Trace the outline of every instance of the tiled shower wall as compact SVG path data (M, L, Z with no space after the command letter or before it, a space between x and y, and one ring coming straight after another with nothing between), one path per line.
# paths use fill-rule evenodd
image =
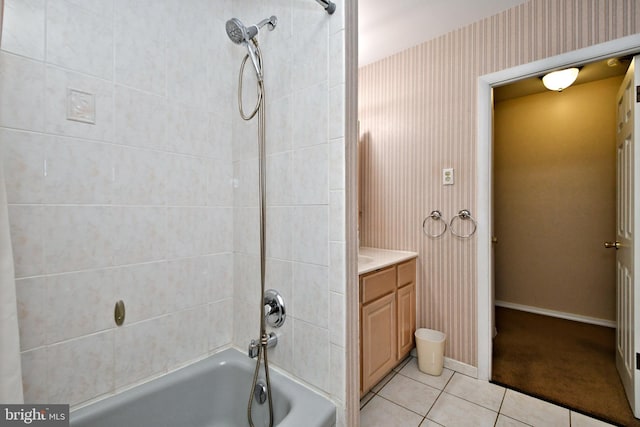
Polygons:
M233 14L246 24L252 24L272 15L279 17L275 31L261 30L259 38L264 57L267 110L267 226L266 231L267 253L266 286L281 291L287 305L288 317L283 327L275 330L280 342L270 353L270 361L331 397L338 405L341 420L345 397L345 179L344 138L345 132L344 11L342 2L337 2L338 10L330 17L315 1L281 0L260 3L244 0L233 2ZM234 305L234 344L245 350L251 338L257 338L259 331L259 271L257 125L256 120L245 122L240 117L234 101L233 119L234 219L235 294ZM255 103L255 82L246 78L245 89L247 110ZM243 47L234 47L233 73L235 77L245 51Z
M226 39L223 20L231 14L231 1L183 0L7 0L0 58L0 144L3 154L16 273L25 396L25 401L78 404L163 373L231 343L233 299L233 219L231 96L233 84L231 46ZM67 120L67 92L69 88L95 95L95 125ZM114 303L121 298L127 307L126 323L117 329L113 319Z
M421 231L422 220L433 210L438 208L447 220L465 207L475 214L477 186L476 180L477 80L479 76L640 32L640 8L635 0L530 0L524 4L361 68L359 74L360 95L359 110L361 138L363 142L363 198L360 234L362 245L419 251L418 326L438 329L447 333L446 356L473 365L477 363L477 312L476 241L456 239L449 232L442 239L428 239ZM455 186L441 186L442 168L456 168Z
M272 362L333 398L342 420L345 395L344 288L345 279L344 180L344 28L341 4L331 18L314 2L280 1L276 2L191 0L133 1L7 0L0 66L0 145L3 149L16 268L26 402L82 402L108 394L180 366L232 342L243 349L258 332L259 285L256 121L242 122L236 109L237 72L245 49L228 41L223 22L235 15L248 25L275 13L280 21L272 34L264 28L259 37L265 58L267 94L268 208L267 216L268 286L281 290L286 300L289 316L271 358ZM69 88L96 95L96 124L68 121L66 99ZM124 327L115 328L112 309L117 299L124 299L128 313ZM252 105L255 83L247 78L247 103Z

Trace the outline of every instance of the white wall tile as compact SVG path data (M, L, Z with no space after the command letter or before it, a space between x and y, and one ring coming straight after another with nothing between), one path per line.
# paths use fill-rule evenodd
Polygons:
M115 332L115 372L115 387L118 388L164 371L167 365L167 351L170 344L166 339L167 329L167 317L159 317L150 320L136 323L118 328Z
M291 37L288 38L280 37L276 40L262 43L264 50L263 54L264 58L265 85L268 91L268 100L279 102L284 97L289 97L292 92L294 75L292 51L295 40ZM275 36L280 36L280 16L277 28L272 34ZM274 12L270 11L263 16L271 15Z
M328 222L329 218L327 206L301 206L293 208L293 215L292 228L295 237L293 243L293 257L294 261L324 265L328 265L328 249L329 245L328 240L329 226Z
M166 207L119 207L113 209L114 234L111 239L114 244L114 264L119 265L160 260L166 258L168 245L167 238L167 218Z
M113 97L113 85L109 82L99 79L49 66L46 66L46 132L54 134L106 141L112 141L114 132ZM80 122L67 119L67 105L68 89L72 89L95 95L95 124Z
M258 208L235 208L233 216L233 231L234 251L246 254L251 254L255 255L259 254L259 243L260 239L259 226L260 225Z
M293 348L294 344L293 335L293 323L294 319L290 316L288 316L283 325L279 328L266 327L268 332L274 332L278 338L278 342L276 346L268 350L269 363L273 363L282 369L293 372ZM285 298L285 305L288 302ZM253 315L255 317L257 313Z
M293 158L294 201L296 204L307 205L315 204L316 205L328 203L329 165L328 167L329 147L327 144L323 144L294 151Z
M168 350L169 360L169 369L204 355L208 350L208 342L209 338L208 327L208 305L202 305L193 309L177 312L168 316L168 332L167 339L170 344Z
M342 242L330 242L329 247L330 256L329 271L329 285L331 291L344 295L346 292L345 283L346 285L346 243Z
M233 336L233 299L226 299L209 304L209 342L208 347L210 350L214 350L218 348L231 343Z
M329 315L328 317L330 320L329 324L330 338L331 343L342 347L346 347L345 335L346 325L345 295L333 292L330 292L329 299Z
M209 115L206 110L190 108L175 103L168 108L166 120L167 124L167 147L169 151L177 153L196 155L203 155L207 154L207 145L209 126Z
M292 208L288 207L269 207L266 212L266 255L273 258L290 260L292 257L293 235L291 226L292 218Z
M267 192L266 199L269 206L277 205L291 205L293 201L293 181L292 177L293 171L293 156L292 152L283 152L267 156L266 164Z
M112 300L108 303L112 314L116 300L123 300L126 312L125 325L159 316L167 312L172 296L168 289L167 266L166 262L157 262L121 267L113 270L114 277L112 285Z
M207 92L208 98L208 102L207 106L208 110L224 117L228 117L237 111L236 98L236 88L237 76L239 71L240 63L233 60L233 52L240 47L228 42L225 29L223 22L213 21L210 31L213 36L207 46L207 52L206 56L208 83ZM229 19L231 15L222 15L225 19Z
M260 266L258 256L234 253L234 279L235 283L234 294L234 307L233 311L234 319L234 344L244 349L249 343L251 339L256 339L259 332L259 319L260 277Z
M113 16L113 9L114 5L113 0L64 0L69 3L81 8L89 12L94 14L99 15L104 19L110 20Z
M115 327L113 314L115 299L113 295L113 285L114 275L112 270L104 269L49 276L47 280L47 305L45 312L47 319L47 344L51 344Z
M239 161L233 163L234 191L234 206L239 207L257 207L258 205L259 188L258 181L259 177L258 166L258 158Z
M115 152L114 168L115 168L112 200L114 204L135 205L165 205L167 201L167 182L171 177L167 170L167 154L159 151L126 147L121 147Z
M338 399L343 402L345 401L346 391L345 368L346 370L346 351L344 347L333 344L331 344L330 357L330 379L329 392Z
M229 114L209 114L208 136L206 150L208 156L230 163L232 160L232 126L229 125L229 119L232 110L235 111L235 104L233 109L229 108Z
M114 142L119 144L156 149L165 149L167 145L165 134L165 128L169 129L172 123L167 122L167 109L164 99L158 96L145 93L118 85L115 85L115 94L114 129L115 129Z
M113 17L104 13L110 2L104 2L105 9L91 11L67 1L49 1L47 5L46 22L46 57L48 62L81 72L108 79L113 77ZM86 6L90 6L89 2Z
M208 208L208 222L206 230L206 236L209 240L209 245L206 252L214 254L227 252L231 252L235 249L233 245L234 239L233 237L234 229L235 214L232 208L214 208Z
M4 52L0 52L0 98L0 126L37 131L44 130L45 117L43 108L45 97L45 69L43 63L12 55Z
M234 161L237 161L258 158L257 131L258 133L257 120L245 121L238 116L240 115L236 112L233 116L232 123L232 157ZM247 109L252 107L246 106Z
M210 243L209 218L207 209L203 208L173 208L171 207L167 209L167 234L166 241L170 243L167 246L167 258L173 258L195 256L205 254ZM213 230L214 233L220 230Z
M21 361L24 397L25 404L36 404L44 402L50 402L48 389L49 383L47 380L47 347L43 347L21 353Z
M44 273L45 269L45 264L44 233L45 227L44 222L46 214L43 207L39 206L31 206L9 205L8 208L13 257L15 273L16 278L25 277Z
M318 8L316 4L311 3L305 5L295 6L293 16L293 32L294 36L293 51L293 87L295 91L328 80L329 23L335 18L327 14L322 8Z
M0 148L2 155L5 183L8 203L42 203L44 195L44 164L49 147L53 141L53 137L40 134L10 130L0 128Z
M312 325L300 320L295 319L293 327L294 333L293 362L294 370L294 374L325 391L329 391L330 353L329 335L328 330Z
M43 277L20 279L16 281L16 292L20 340L20 346L22 351L28 350L47 344L47 328L49 303L47 297L47 280Z
M330 38L329 59L329 86L333 87L346 81L345 74L345 41L344 39L345 35L344 29L335 33L331 34ZM344 103L344 98L341 102Z
M45 0L6 0L4 3L4 20L2 28L2 43L1 48L6 51L38 60L44 60L45 50Z
M200 257L186 258L169 261L167 263L167 275L168 279L167 288L169 311L177 311L194 307L204 302L208 301L210 293L209 280L209 258L202 256Z
M207 193L209 206L224 206L229 207L233 205L233 189L232 185L233 173L233 167L231 163L223 160L213 159L204 159L207 176Z
M207 53L205 45L207 37L206 33L196 33L186 36L175 32L167 40L167 49L165 50L167 58L166 64L167 74L167 96L170 101L192 106L206 112L208 102L207 89L208 85L206 63L202 64Z
M298 148L327 143L329 114L327 108L329 101L329 96L327 83L323 82L306 88L295 93L293 100L295 107L293 114L293 144L294 148Z
M57 137L52 144L48 145L46 153L47 158L46 175L44 185L43 202L53 204L107 204L112 201L113 189L113 167L116 150L114 146L85 140Z
M208 197L207 192L209 175L206 164L204 159L198 157L169 154L167 156L168 170L167 191L167 202L169 206L205 206L208 202Z
M212 255L207 257L209 261L209 280L210 288L209 301L214 302L226 299L231 299L234 295L234 289L233 282L234 278L233 257L233 253L219 253L221 254Z
M280 153L292 150L293 138L294 106L292 102L293 96L289 94L290 95L273 100L268 103L266 113L267 117L266 140L266 153L271 154Z
M329 189L334 190L345 189L346 185L345 176L345 147L344 138L332 140L329 145L330 146L329 153Z
M93 206L48 206L43 208L44 212L43 216L44 254L45 272L50 273L56 273L109 266L113 265L116 246L113 236L116 231L114 212L112 208Z
M293 268L293 317L323 328L329 328L329 299L328 276L328 268L324 266L298 263L294 263Z
M112 391L114 390L114 335L112 331L65 342L48 347L47 356L47 377L49 384L48 402L64 402L73 405Z
M115 50L115 82L159 95L165 95L166 91L165 48L165 41L168 16L165 1L135 0L116 0L116 8L114 36Z
M330 198L329 231L329 239L332 241L346 241L346 234L345 225L346 221L345 202L345 191L330 191Z
M329 138L332 139L343 138L345 133L345 120L346 112L344 107L345 93L345 84L340 84L330 89L329 98Z

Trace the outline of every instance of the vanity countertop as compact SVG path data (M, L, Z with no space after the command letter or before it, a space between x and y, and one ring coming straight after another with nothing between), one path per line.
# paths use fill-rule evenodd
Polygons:
M359 275L380 269L392 265L415 258L419 255L414 252L382 249L367 247L360 247L358 255L358 273Z

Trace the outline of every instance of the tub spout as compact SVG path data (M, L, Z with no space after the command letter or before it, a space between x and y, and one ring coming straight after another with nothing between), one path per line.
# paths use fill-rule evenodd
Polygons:
M248 350L248 355L251 359L257 357L259 352L259 348L261 344L259 338L258 340L252 339L249 345ZM276 346L278 340L277 336L274 332L270 332L267 337L267 348L271 348Z

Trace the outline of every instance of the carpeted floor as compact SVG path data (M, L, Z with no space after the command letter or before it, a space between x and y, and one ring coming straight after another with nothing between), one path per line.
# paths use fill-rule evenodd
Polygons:
M493 382L612 423L624 426L640 426L640 420L635 419L628 404L621 381L615 368L615 329L581 323L514 310L496 307L496 325L498 332L493 344Z

